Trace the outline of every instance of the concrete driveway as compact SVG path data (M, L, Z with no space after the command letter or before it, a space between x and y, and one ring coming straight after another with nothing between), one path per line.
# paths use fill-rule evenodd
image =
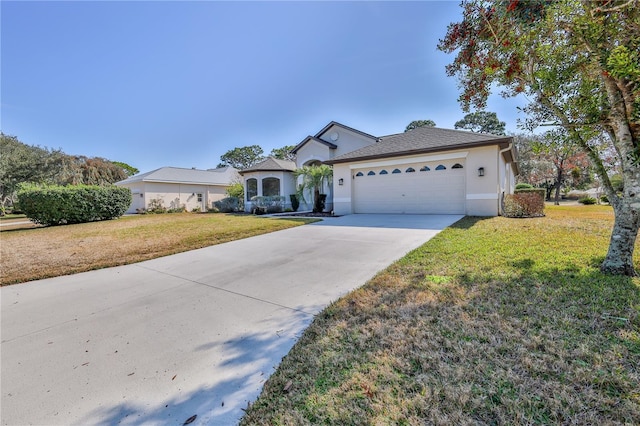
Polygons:
M236 424L248 403L256 398L267 378L316 314L333 301L365 283L371 276L462 217L457 215L352 215L136 264L1 288L1 424L182 424L191 416L198 415L194 424Z

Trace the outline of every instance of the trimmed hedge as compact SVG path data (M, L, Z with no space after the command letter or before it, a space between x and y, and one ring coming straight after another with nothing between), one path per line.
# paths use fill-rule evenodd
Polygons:
M28 218L34 222L45 225L62 225L112 219L122 216L131 205L132 197L130 189L116 186L101 186L76 185L72 186L25 186L18 193L18 198L22 209Z
M543 188L542 191L520 190L513 194L506 194L504 200L504 209L503 213L505 217L519 218L530 217L539 217L544 216L544 196L545 192Z

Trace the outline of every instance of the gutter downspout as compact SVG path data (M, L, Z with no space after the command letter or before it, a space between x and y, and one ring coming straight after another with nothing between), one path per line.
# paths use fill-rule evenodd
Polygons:
M506 192L502 191L501 192L499 200L499 215L503 215L504 209L504 197L505 193ZM509 146L499 151L499 155L497 159L498 165L497 171L498 170L500 170L499 163L500 156L513 148L513 142L509 142ZM508 178L507 171L505 168L505 174L504 179L502 183L505 183L506 179ZM505 190L506 189L506 185L504 185ZM506 163L509 164L511 163ZM498 188L501 189L503 188Z

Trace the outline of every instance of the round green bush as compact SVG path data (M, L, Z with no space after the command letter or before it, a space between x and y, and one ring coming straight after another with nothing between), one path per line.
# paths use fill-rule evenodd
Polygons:
M517 183L515 187L516 190L523 189L530 189L535 188L531 185L526 183Z

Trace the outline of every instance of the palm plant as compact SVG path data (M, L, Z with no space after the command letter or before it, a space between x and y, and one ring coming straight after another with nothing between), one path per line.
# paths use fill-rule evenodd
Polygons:
M321 192L324 187L325 183L331 183L333 175L333 168L327 165L312 165L310 166L304 166L298 169L294 173L297 178L302 176L302 182L298 188L298 197L306 203L304 196L304 192L313 192L313 212L316 213L324 211L324 201L326 198L326 194L321 194Z

